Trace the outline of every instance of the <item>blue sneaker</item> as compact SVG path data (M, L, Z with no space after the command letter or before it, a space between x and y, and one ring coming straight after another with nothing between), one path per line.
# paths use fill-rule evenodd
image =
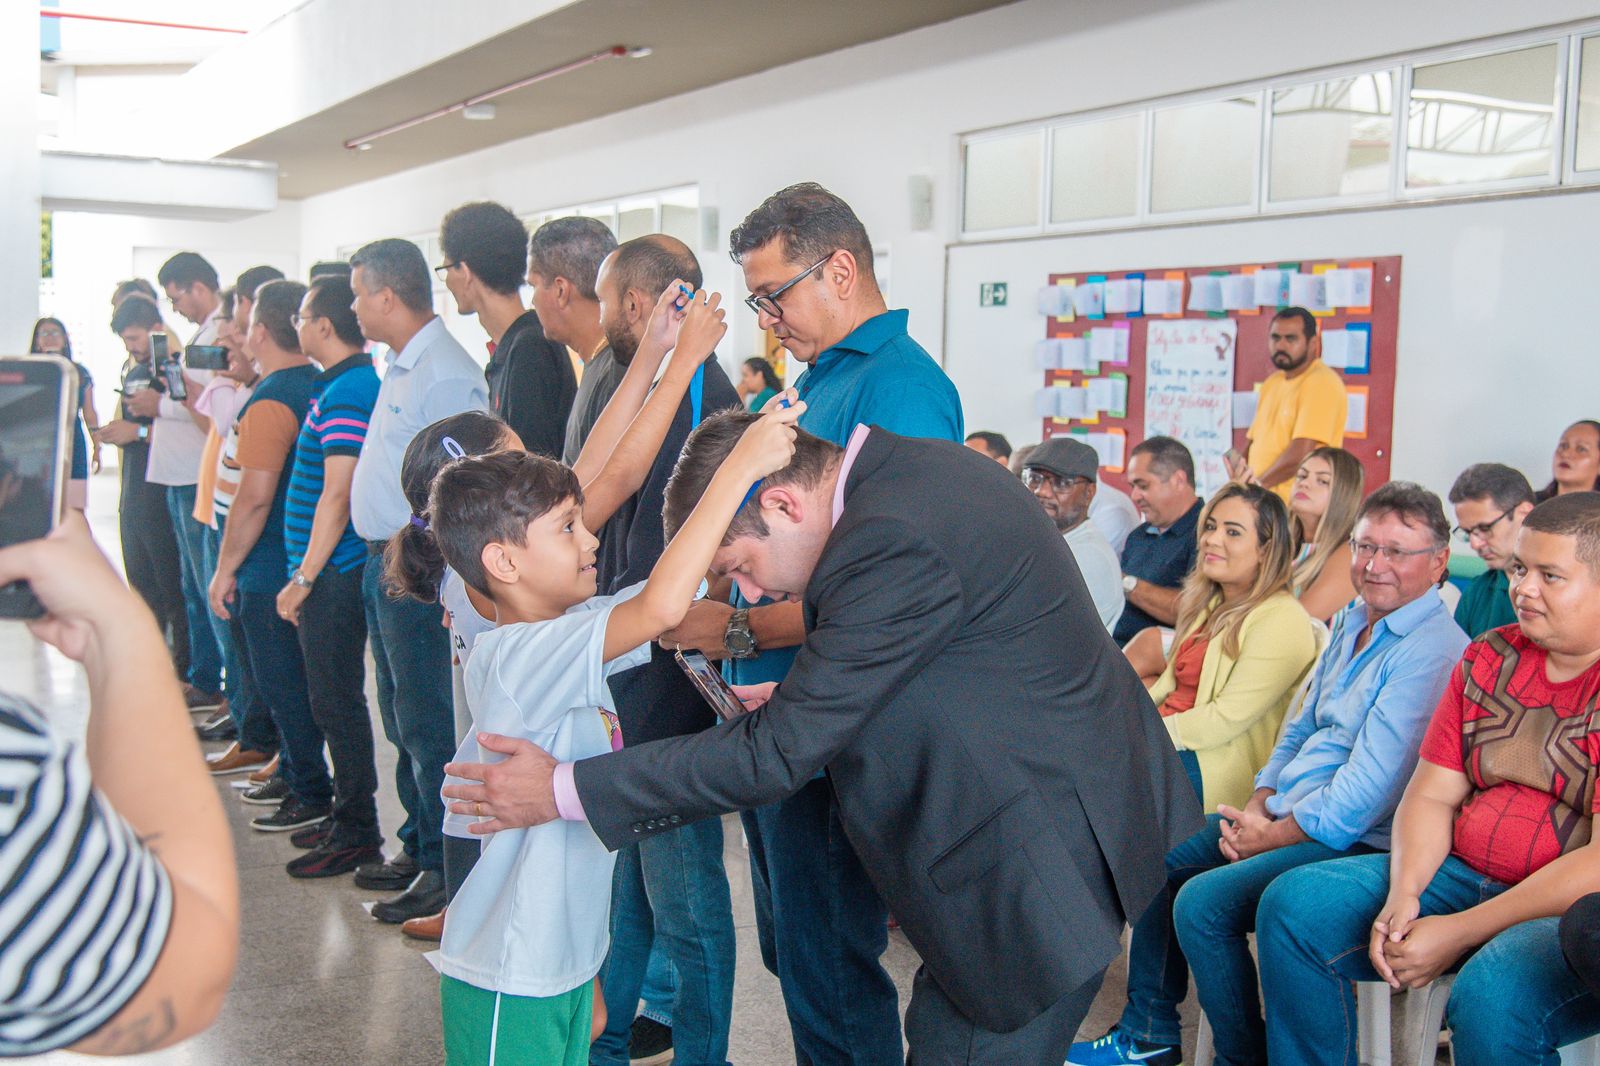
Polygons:
M1072 1045L1066 1060L1067 1066L1183 1066L1181 1047L1174 1045L1155 1044L1136 1039L1119 1027L1115 1027L1102 1037L1092 1042L1079 1042Z

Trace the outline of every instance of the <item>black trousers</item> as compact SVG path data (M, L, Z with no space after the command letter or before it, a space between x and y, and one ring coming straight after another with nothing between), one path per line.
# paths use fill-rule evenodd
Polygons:
M188 676L190 651L188 616L182 588L182 572L178 546L171 523L165 486L146 483L142 474L147 450L128 448L120 457L125 464L138 464L123 471L119 517L119 529L125 572L129 585L145 600L168 642L178 677Z
M1572 905L1560 921L1559 928L1560 943L1567 963L1593 994L1600 995L1600 892L1583 896Z
M361 593L362 567L340 574L327 567L319 574L301 610L298 631L312 715L326 742L334 773L333 842L338 847L380 846L381 842L375 800L378 785L370 714L364 693L365 675L366 616Z
M1021 1029L1006 1034L986 1031L965 1017L928 974L925 967L919 967L914 979L912 994L904 1022L909 1049L906 1066L1052 1066L1063 1062L1101 986L1104 972L1062 999Z

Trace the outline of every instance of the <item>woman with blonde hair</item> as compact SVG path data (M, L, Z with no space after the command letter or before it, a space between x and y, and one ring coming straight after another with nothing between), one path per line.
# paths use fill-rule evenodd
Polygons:
M1249 801L1255 772L1268 760L1286 708L1318 652L1312 622L1291 590L1293 554L1289 515L1278 495L1257 485L1228 484L1209 501L1200 517L1197 560L1180 594L1175 639L1164 670L1149 690L1208 811L1220 804L1239 806Z
M1354 598L1349 541L1364 494L1364 471L1358 458L1341 448L1324 446L1312 451L1301 463L1295 475L1289 504L1291 538L1296 553L1290 587L1308 615L1325 623Z

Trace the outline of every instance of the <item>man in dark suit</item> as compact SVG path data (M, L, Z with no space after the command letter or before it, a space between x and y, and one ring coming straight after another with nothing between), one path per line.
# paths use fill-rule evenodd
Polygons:
M484 783L452 787L456 810L485 817L483 831L587 816L600 839L613 849L700 818L771 802L801 788L821 768L828 770L850 840L923 962L905 1025L915 1066L1061 1063L1130 918L1140 915L1164 882L1164 854L1202 825L1194 795L1143 687L1101 624L1070 551L1021 484L993 462L956 443L911 439L862 425L843 449L800 432L791 466L764 480L732 523L713 568L738 582L746 598L802 599L807 637L785 682L742 692L755 712L718 728L561 766L526 741L496 740L487 746L511 756L496 765L454 766L449 772ZM691 437L667 493L666 526L677 529L754 415L730 413L711 418Z

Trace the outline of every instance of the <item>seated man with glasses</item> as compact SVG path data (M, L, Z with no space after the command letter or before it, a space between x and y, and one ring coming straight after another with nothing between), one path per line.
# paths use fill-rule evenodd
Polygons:
M1093 522L1088 520L1090 508L1097 492L1098 456L1086 443L1059 435L1040 444L1029 453L1023 469L1023 484L1034 494L1072 552L1099 615L1108 632L1114 629L1126 604L1119 561L1115 550Z
M1362 505L1353 531L1351 577L1358 597L1335 617L1329 643L1314 667L1301 712L1288 726L1255 781L1255 791L1242 811L1223 806L1201 831L1166 856L1173 942L1163 951L1136 951L1130 955L1128 1003L1117 1026L1098 1041L1076 1045L1067 1061L1074 1066L1175 1066L1181 1062L1179 1012L1192 970L1198 999L1213 1030L1217 1062L1266 1063L1258 978L1246 935L1256 928L1258 903L1279 877L1300 866L1388 848L1391 817L1418 757L1418 748L1431 712L1467 642L1438 592L1447 565L1449 528L1439 497L1414 484L1395 481L1376 490Z
M1486 570L1471 580L1462 594L1455 612L1455 620L1472 638L1516 621L1506 572L1512 561L1513 550L1525 517L1534 507L1536 497L1525 475L1503 464L1486 463L1469 466L1457 479L1448 494L1459 524L1453 530L1459 540L1470 545L1486 565Z

